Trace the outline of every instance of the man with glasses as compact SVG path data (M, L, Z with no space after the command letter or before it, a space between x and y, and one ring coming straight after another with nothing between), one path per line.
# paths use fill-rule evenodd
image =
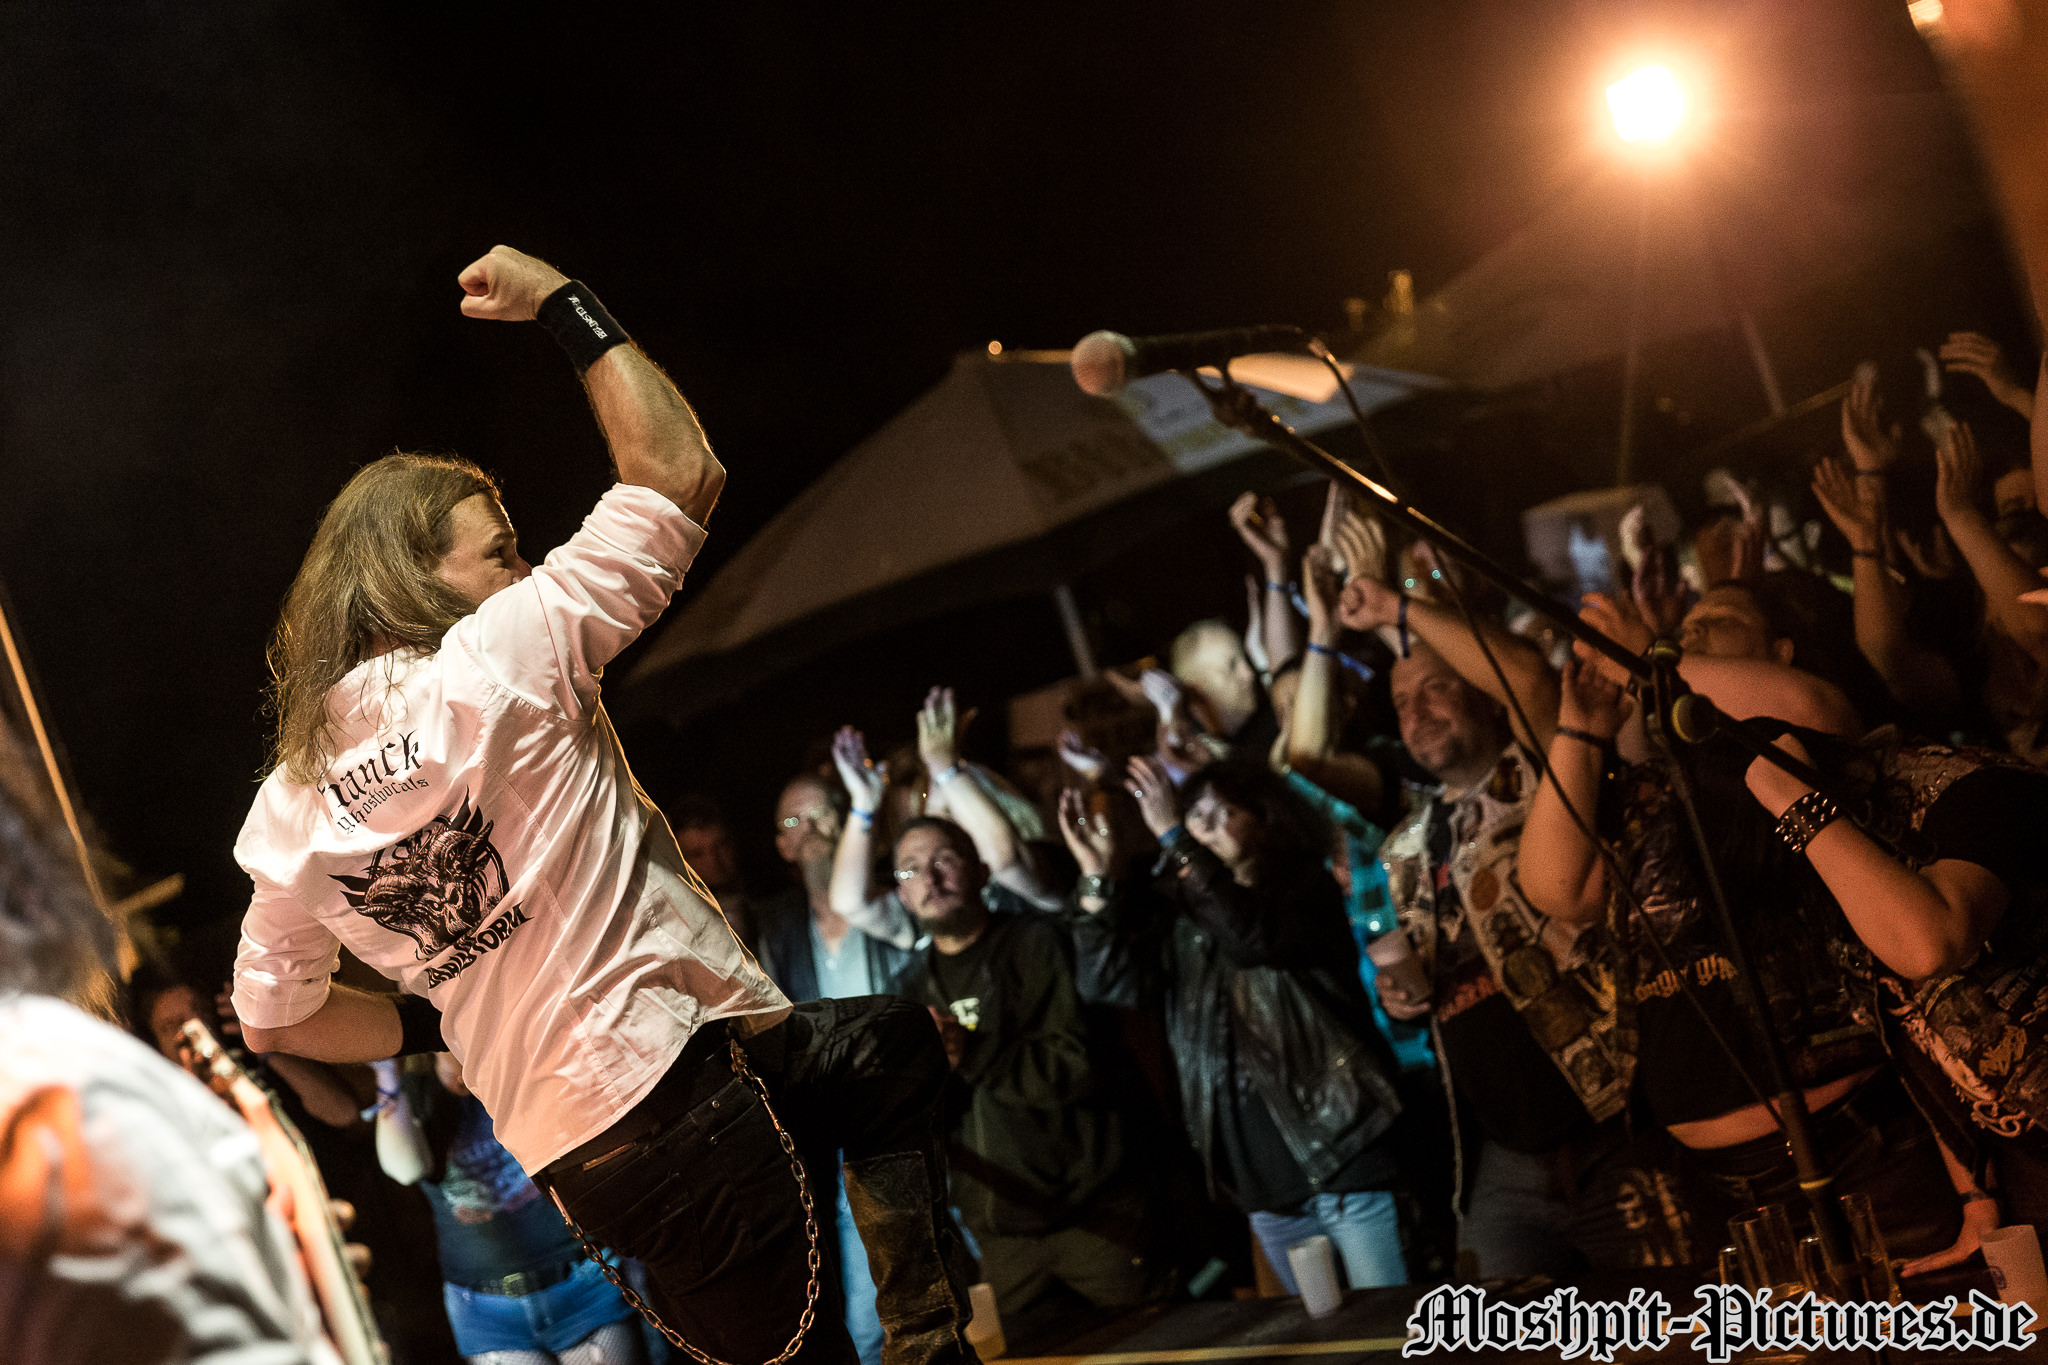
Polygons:
M901 982L901 994L933 1009L957 1082L950 1154L953 1202L978 1244L983 1271L1013 1342L1083 1302L1099 1307L1128 1307L1160 1297L1169 1285L1166 1264L1153 1254L1153 1211L1142 1184L1129 1173L1126 1128L1111 1058L1096 1043L1076 987L1072 946L1058 919L1039 913L992 911L981 896L990 875L965 830L948 820L921 816L905 822L894 849L894 871L899 897L929 944Z
M797 876L798 884L756 905L757 951L764 970L792 1001L852 998L884 994L912 960L913 952L860 932L831 907L829 891L836 847L847 818L848 798L841 785L804 773L787 783L775 807L776 850ZM880 1365L883 1337L866 1251L855 1228L843 1185L837 1197L838 1265L849 1333L864 1365Z

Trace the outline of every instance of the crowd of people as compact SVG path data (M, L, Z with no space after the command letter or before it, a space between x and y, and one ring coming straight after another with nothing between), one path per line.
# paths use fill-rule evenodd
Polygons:
M2048 531L2019 432L1927 402L1909 427L1863 369L1807 488L1714 477L1727 498L1662 542L1645 514L1572 529L1606 567L1565 585L1584 621L1783 752L1781 768L1724 729L1683 743L1636 670L1571 639L1334 485L1312 540L1252 492L1228 511L1250 559L1247 623L1197 620L1149 659L1071 685L1050 782L1013 778L968 756L962 701L941 685L913 709L914 740L887 752L850 727L821 737L761 825L733 824L707 794L655 816L597 702L601 667L667 605L724 480L683 400L577 281L501 247L463 273L467 313L549 324L583 375L621 478L575 538L532 570L487 476L455 458L395 455L364 468L331 507L277 632L278 761L236 850L257 885L229 995L147 965L129 978L128 1043L57 1003L114 960L104 928L10 783L0 806L0 987L17 1044L0 1193L40 1248L99 1235L32 1206L43 1186L208 1153L144 1222L187 1232L234 1210L222 1256L272 1268L254 1333L299 1334L313 1312L221 1122L140 1062L140 1042L190 1066L183 1026L196 1020L239 1048L299 1120L372 1251L371 1303L401 1362L453 1351L487 1365L655 1361L686 1336L727 1357L965 1362L970 1252L1013 1341L1074 1317L1263 1284L1298 1293L1291 1249L1326 1236L1352 1288L1680 1265L1715 1274L1730 1217L1767 1203L1807 1216L1780 1108L1798 1090L1835 1192L1864 1196L1909 1276L1965 1262L1989 1228L2048 1217L2048 738ZM1941 350L1948 369L2031 422L2034 397L1988 340L1958 333ZM123 1150L98 1115L143 1103L177 1115L161 1152ZM779 890L746 885L742 845L767 834L788 873ZM402 986L398 996L335 984L342 945ZM206 1316L189 1286L159 1296L167 1320ZM93 1081L51 1090L85 1056Z
M1293 1291L1288 1247L1327 1234L1352 1286L1681 1264L1714 1272L1731 1215L1769 1203L1808 1217L1777 1107L1768 1028L1839 1194L1865 1194L1909 1275L1964 1262L1986 1228L2048 1216L2048 958L2040 726L2048 716L2048 540L2020 423L1957 419L1989 394L2031 420L2032 394L1981 335L1955 334L1942 349L1952 396L1904 419L1887 412L1874 366L1861 369L1807 490L1714 476L1730 498L1660 545L1637 514L1608 536L1612 581L1549 585L1580 598L1581 618L1636 655L1670 641L1680 681L1826 779L1818 790L1724 735L1669 743L1637 678L1333 490L1319 533L1304 547L1270 500L1246 494L1229 513L1253 563L1248 626L1197 621L1149 660L1069 688L1057 786L1028 791L962 756L954 696L935 688L916 715L916 741L878 764L851 729L782 790L773 832L794 884L778 896L740 898L760 961L791 998L887 990L930 1008L950 1059L952 1199L1007 1321L1085 1305L1122 1308L1199 1286L1213 1257L1241 1276L1245 1221L1275 1281ZM686 841L730 846L736 831L696 797L675 812ZM1734 921L1732 940L1716 922L1714 880Z

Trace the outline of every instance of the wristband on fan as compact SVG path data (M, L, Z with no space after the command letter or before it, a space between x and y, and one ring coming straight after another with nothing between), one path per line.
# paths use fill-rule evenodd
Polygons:
M872 832L875 826L876 812L872 810L865 810L854 808L849 812L852 818L859 822L861 828L865 831Z
M401 993L395 1002L401 1025L401 1041L397 1056L448 1051L442 1031L442 1013L425 997Z
M629 343L630 339L586 285L572 279L550 294L539 306L535 318L554 338L567 354L579 375L583 374L614 346Z
M1842 812L1836 803L1818 791L1810 791L1790 805L1777 821L1776 831L1794 855L1804 853L1811 840L1828 825L1840 817Z
M1555 728L1555 732L1558 736L1571 738L1593 747L1604 754L1613 752L1615 746L1612 740L1605 739L1591 731L1576 727L1560 725Z
M930 775L930 790L936 790L948 784L960 774L960 766L957 762Z
M1404 593L1401 597L1397 613L1398 656L1403 659L1409 658L1411 654L1408 619L1410 598Z

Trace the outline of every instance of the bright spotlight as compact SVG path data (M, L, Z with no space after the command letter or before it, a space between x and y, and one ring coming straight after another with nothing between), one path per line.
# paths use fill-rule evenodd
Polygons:
M1662 66L1650 66L1638 70L1607 88L1607 96L1617 133L1625 142L1663 142L1672 136L1684 116L1686 104L1684 93L1669 69Z

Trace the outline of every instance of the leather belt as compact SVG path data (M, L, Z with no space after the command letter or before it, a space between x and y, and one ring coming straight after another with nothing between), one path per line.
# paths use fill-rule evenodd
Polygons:
M569 1280L583 1262L579 1260L509 1274L488 1282L476 1283L450 1282L463 1289L473 1292L509 1297L523 1297Z

